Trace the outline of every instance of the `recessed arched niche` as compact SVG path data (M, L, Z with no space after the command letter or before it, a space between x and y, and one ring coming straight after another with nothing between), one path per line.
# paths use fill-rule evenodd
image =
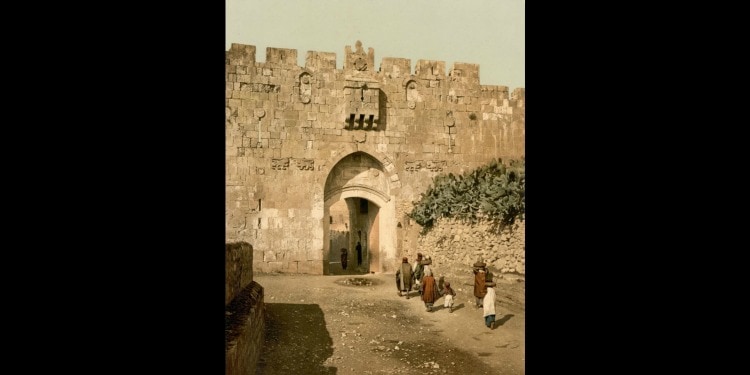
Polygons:
M405 97L407 104L410 109L414 109L416 106L416 104L419 100L419 85L414 78L411 77L404 80L404 85Z
M299 81L298 79L299 87L299 99L301 103L307 104L311 102L312 94L312 82L313 78L311 73L307 71L303 71L299 76Z

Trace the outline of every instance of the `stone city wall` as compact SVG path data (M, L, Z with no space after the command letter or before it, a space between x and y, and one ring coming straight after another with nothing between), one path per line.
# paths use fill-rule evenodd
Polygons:
M329 255L328 210L333 201L354 197L366 198L377 208L362 223L373 254L370 269L379 272L394 272L402 253L412 251L418 228L404 224L407 207L427 189L435 175L447 173L460 174L499 158L506 160L522 158L525 151L525 89L480 84L478 64L457 62L448 68L444 61L418 60L413 67L410 59L385 57L376 68L373 48L365 49L358 41L354 47L345 46L342 67L337 69L336 53L307 51L304 67L297 65L297 50L267 47L264 62L257 61L255 45L233 44L226 54L226 241L246 241L253 246L253 266L257 271L320 274L328 273Z

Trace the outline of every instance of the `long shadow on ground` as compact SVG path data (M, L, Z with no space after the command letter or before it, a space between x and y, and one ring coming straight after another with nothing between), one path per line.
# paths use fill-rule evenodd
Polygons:
M256 375L287 374L324 374L333 375L337 373L336 367L327 367L323 364L333 353L333 341L327 330L323 312L317 304L298 304L266 303L266 323L264 346L261 352L256 369Z
M504 324L514 316L514 314L506 314L505 316L495 322L495 327L498 327L503 325Z

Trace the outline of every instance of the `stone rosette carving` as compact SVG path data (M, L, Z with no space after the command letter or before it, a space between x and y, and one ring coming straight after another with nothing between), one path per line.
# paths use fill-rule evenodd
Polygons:
M361 41L357 40L355 44L355 49L353 52L350 46L345 46L345 68L354 70L358 72L371 72L372 68L374 65L374 49L370 48L365 52Z
M359 71L363 71L367 69L367 64L366 60L360 57L355 60L354 65L355 69Z

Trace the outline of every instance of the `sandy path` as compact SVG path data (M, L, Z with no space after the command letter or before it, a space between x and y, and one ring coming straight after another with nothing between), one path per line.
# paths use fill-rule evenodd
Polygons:
M433 312L426 312L417 292L412 292L412 298L397 297L394 274L377 274L334 276L256 274L254 280L264 287L267 320L266 341L258 367L258 374L499 374L524 374L525 346L525 327L524 286L522 282L498 280L496 309L498 322L492 331L484 325L482 311L474 306L470 273L449 278L457 294L453 314L443 307L443 298L437 301ZM352 280L362 280L365 285L346 284Z

